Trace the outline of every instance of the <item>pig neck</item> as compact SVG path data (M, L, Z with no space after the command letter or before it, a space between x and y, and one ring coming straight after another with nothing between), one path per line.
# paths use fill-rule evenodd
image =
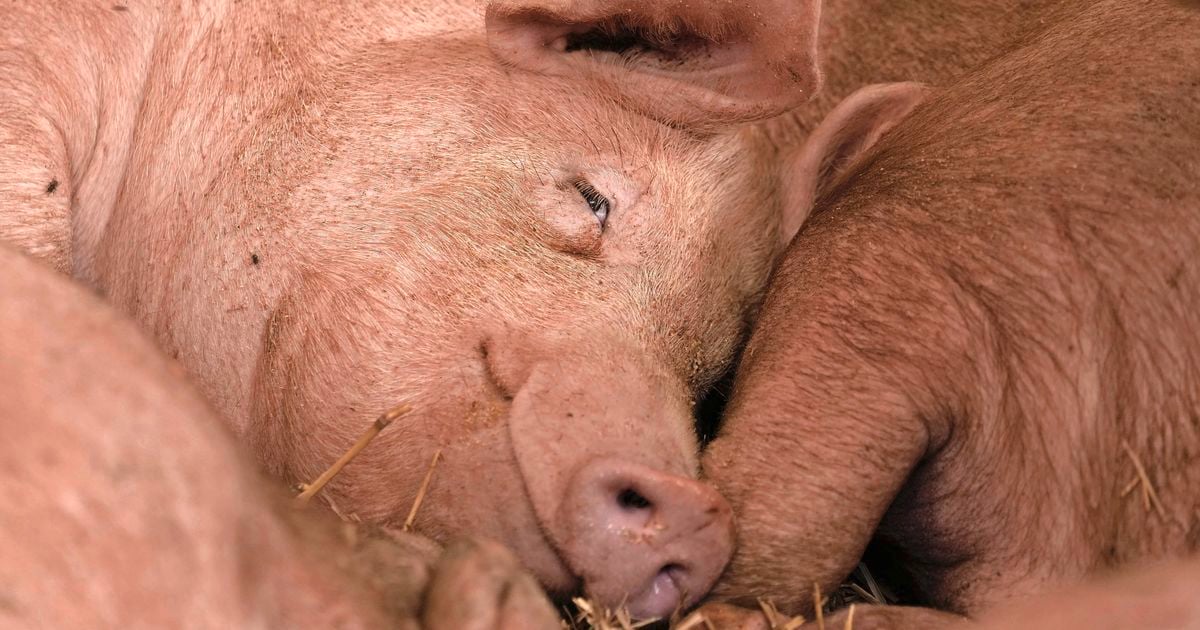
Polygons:
M938 87L949 86L964 72L1007 50L1025 37L1030 28L1041 23L1040 17L1050 4L1039 0L930 0L923 2L895 2L888 0L841 0L825 3L822 9L820 40L823 86L810 103L768 124L768 131L780 146L798 146L836 105L856 90L869 84L898 81L915 81Z

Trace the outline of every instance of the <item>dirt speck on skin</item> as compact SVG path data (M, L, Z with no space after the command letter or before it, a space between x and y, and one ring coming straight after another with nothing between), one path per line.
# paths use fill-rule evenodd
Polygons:
M20 608L15 600L5 592L0 591L0 613L16 615L21 612Z
M250 258L252 265L256 266L260 265L261 260L257 253L252 253Z
M1168 286L1173 290L1178 290L1180 285L1180 281L1186 270L1186 264L1180 264L1176 270L1171 273L1171 274L1167 279Z
M58 188L60 184L59 180L55 178L50 181L45 190L47 194L53 194Z

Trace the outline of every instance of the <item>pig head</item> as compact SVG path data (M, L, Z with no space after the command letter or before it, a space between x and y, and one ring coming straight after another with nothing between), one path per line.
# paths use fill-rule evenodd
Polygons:
M119 175L99 179L122 182L113 204L78 209L75 241L75 270L155 333L269 470L290 482L308 482L339 456L379 412L405 402L413 409L357 458L322 496L345 517L396 525L404 523L436 451L442 454L416 518L416 529L440 540L476 534L502 540L557 595L586 590L608 605L626 602L637 616L658 616L694 602L715 582L729 555L733 528L725 501L695 479L698 458L691 406L730 364L764 288L769 268L802 217L787 215L775 193L777 149L755 123L807 100L819 82L813 49L818 2L597 2L511 1L476 4L425 0L352 8L294 1L270 9L218 1L162 9L153 22L163 46L138 61L146 76L142 99L100 109L130 114L132 147ZM152 7L137 4L121 18L136 20ZM66 187L88 186L61 175Z

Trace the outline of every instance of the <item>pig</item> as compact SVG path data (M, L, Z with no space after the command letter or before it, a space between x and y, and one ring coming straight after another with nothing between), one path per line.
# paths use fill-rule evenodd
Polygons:
M702 458L704 476L727 498L738 520L737 551L714 592L714 599L750 606L764 596L789 613L811 613L814 583L827 593L853 569L871 540L904 571L899 578L918 605L966 616L1111 568L1192 554L1200 544L1200 347L1194 314L1200 307L1200 149L1200 11L1194 2L1108 1L1055 3L1037 27L1014 39L1008 51L921 103L872 149L839 166L780 263L738 372L724 424ZM873 627L929 627L929 610L896 609Z
M0 246L0 425L6 438L0 444L0 497L0 625L6 628L255 627L386 628L559 627L554 611L536 584L502 548L483 542L463 542L439 557L437 550L401 533L363 532L354 543L339 529L283 504L246 459L227 430L173 364L134 326L86 291L7 246ZM465 579L477 587L467 599L460 588Z
M1 116L0 238L69 272L143 327L176 361L266 471L290 484L310 481L341 454L378 413L403 403L413 408L346 468L321 497L349 520L395 528L406 521L426 475L432 482L414 517L416 530L441 543L472 535L500 541L557 597L583 591L605 605L627 604L636 617L659 617L696 602L718 578L731 552L733 525L728 504L699 480L693 405L731 364L764 292L769 270L808 212L806 204L785 202L778 184L782 152L764 123L807 101L819 88L815 44L820 4L815 0L704 1L422 0L344 5L295 0L265 6L228 0L191 3L133 1L107 6L23 1L7 4L0 32L6 51L4 97L14 105ZM814 191L823 164L866 146L891 119L868 99L862 112L808 153Z

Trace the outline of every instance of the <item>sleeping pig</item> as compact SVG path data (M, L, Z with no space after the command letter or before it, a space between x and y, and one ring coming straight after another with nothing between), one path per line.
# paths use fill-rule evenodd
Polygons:
M71 272L141 324L178 361L264 468L289 483L309 481L339 456L379 412L405 402L414 409L353 461L322 496L347 519L397 528L404 522L436 452L442 453L414 526L439 542L473 534L501 540L557 596L583 590L605 605L626 602L637 617L661 616L695 601L713 585L730 555L733 527L728 505L700 481L692 405L728 366L757 305L774 259L802 222L808 205L781 202L776 165L782 150L756 124L806 101L820 84L814 50L819 2L770 0L750 3L516 0L486 2L425 0L347 5L298 0L270 4L207 0L86 5L69 2L9 2L0 32L5 51L0 163L0 237ZM875 136L871 109L810 157L812 181L846 147Z
M1195 315L1200 306L1200 117L1200 8L1194 2L1068 1L1048 5L1043 20L1012 41L1007 51L931 96L854 166L844 162L780 264L739 372L725 424L704 455L704 471L730 502L739 520L737 552L714 594L752 607L765 595L789 612L811 610L814 582L828 592L853 569L871 540L901 568L899 579L917 603L969 617L1028 595L1128 565L1192 555L1200 548L1200 345ZM859 611L856 627L931 627L927 611ZM892 88L850 97L911 103L915 93Z

